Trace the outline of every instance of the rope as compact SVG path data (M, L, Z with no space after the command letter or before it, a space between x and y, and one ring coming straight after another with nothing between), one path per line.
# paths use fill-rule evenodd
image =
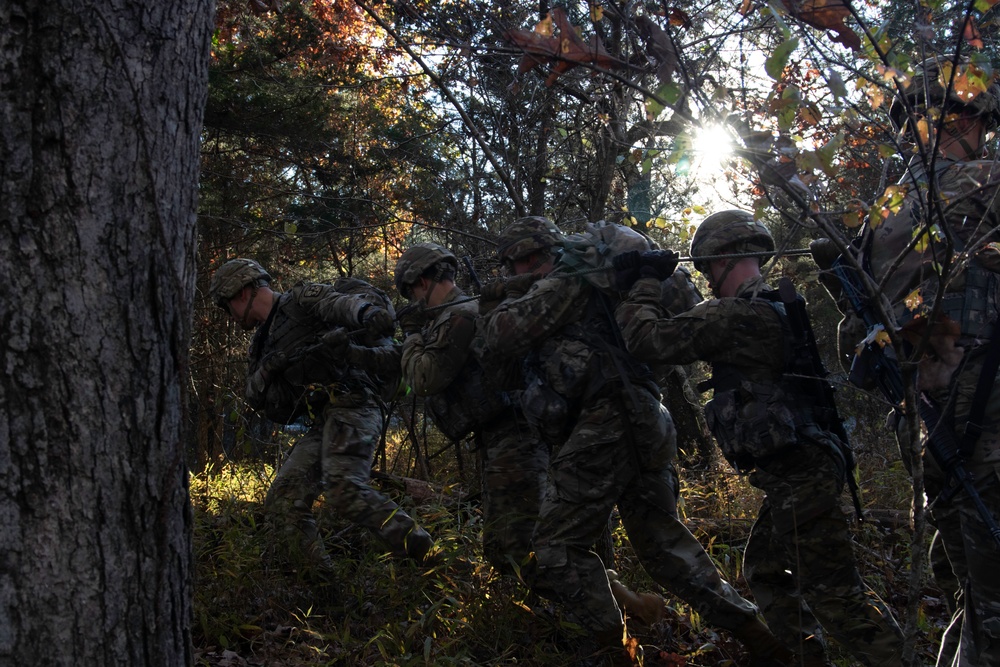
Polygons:
M719 259L740 259L754 257L785 257L811 255L811 250L806 248L791 249L778 252L774 251L763 251L702 256L697 258L698 261L709 261ZM556 274L547 276L553 278L571 278L615 270L613 266L607 265L594 268ZM478 300L480 296L470 296L465 298L452 301L446 304L425 308L425 312L433 312L447 307ZM696 258L688 257L680 257L677 262L693 262Z

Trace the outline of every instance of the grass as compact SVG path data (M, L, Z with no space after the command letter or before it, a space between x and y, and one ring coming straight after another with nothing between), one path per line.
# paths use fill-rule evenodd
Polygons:
M240 665L301 666L536 665L540 667L569 665L586 642L552 605L528 592L516 578L498 576L483 560L479 541L480 517L478 506L459 500L466 481L476 479L475 470L450 471L444 457L437 457L432 481L442 492L415 503L395 484L383 489L418 518L436 538L440 561L429 569L389 558L373 537L317 503L317 517L335 565L333 576L319 581L288 558L283 531L263 511L262 502L275 470L263 462L228 463L216 473L191 476L191 495L195 513L195 619L193 631L197 666L235 667ZM682 470L682 516L716 562L721 572L745 595L749 595L741 570L742 551L760 500L758 492L726 468L704 471ZM667 596L671 617L649 628L630 621L630 629L646 647L646 665L729 666L748 664L741 646L724 632L710 628L685 603ZM900 618L905 607L910 546L906 526L871 521L857 526L858 557L867 583L890 603ZM905 515L907 492L906 472L885 464L885 453L864 450L860 456L867 508ZM928 581L920 610L918 651L927 661L946 621L941 594ZM614 531L615 567L634 591L658 590L641 569L620 526ZM840 666L853 664L842 652L835 656ZM400 460L398 450L388 460Z

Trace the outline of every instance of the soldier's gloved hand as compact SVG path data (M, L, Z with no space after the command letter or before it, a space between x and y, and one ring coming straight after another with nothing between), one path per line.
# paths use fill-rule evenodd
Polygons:
M285 369L288 364L287 357L284 352L279 350L268 354L261 362L261 369L266 377L270 375L279 373Z
M658 250L643 252L640 257L640 265L639 272L642 277L647 278L654 278L661 281L670 277L674 272L679 262L679 256L674 250Z
M350 337L346 329L340 327L323 334L320 341L332 352L336 354L342 353L350 345Z
M695 305L704 299L691 279L689 271L683 267L678 267L671 276L661 283L660 302L664 309L671 315L677 315L691 309Z
M839 258L841 254L832 240L827 238L813 239L809 244L809 250L817 266L822 270L827 270L831 269L835 260Z
M541 276L531 273L525 273L508 278L506 282L505 296L509 299L518 298L524 295L530 288Z
M479 314L484 315L495 309L504 299L506 295L506 282L502 279L498 279L484 285L481 289L479 303Z
M641 255L639 251L628 251L620 254L612 258L612 265L615 270L614 280L617 287L620 291L628 291L640 276L640 269Z
M362 324L371 333L377 336L389 336L393 334L395 330L395 323L391 314L385 309L375 305L369 305L362 311Z
M429 315L422 301L416 301L401 309L396 315L403 333L404 337L420 332L428 319Z

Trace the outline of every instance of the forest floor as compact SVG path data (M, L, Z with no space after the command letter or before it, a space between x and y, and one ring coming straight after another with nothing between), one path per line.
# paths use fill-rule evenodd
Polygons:
M436 486L432 493L413 494L394 484L382 487L420 520L436 538L437 561L431 568L391 559L367 532L340 519L321 505L315 508L337 571L331 579L317 582L288 562L282 532L266 520L261 504L273 471L260 463L227 465L221 474L192 476L192 494L195 516L195 665L212 667L336 665L507 665L560 666L574 664L587 642L561 615L559 609L529 593L515 577L499 575L483 560L479 542L481 514L476 504L464 500L460 484ZM869 520L854 527L859 564L867 584L886 601L903 624L907 600L911 538L907 520L905 475L895 466L868 462L867 486L877 491L865 501ZM682 516L728 580L749 597L741 569L742 552L760 497L743 479L720 469L710 472L682 471ZM710 627L682 601L664 593L668 614L651 625L629 618L629 631L644 646L646 666L724 667L750 664L740 644L724 631ZM929 577L923 577L915 639L917 660L930 665L948 617L944 596ZM620 524L613 531L615 568L632 591L663 593L640 568ZM835 645L834 662L843 667L856 664Z

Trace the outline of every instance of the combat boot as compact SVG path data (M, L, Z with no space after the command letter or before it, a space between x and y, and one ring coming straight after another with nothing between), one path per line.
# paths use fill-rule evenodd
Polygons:
M769 628L758 618L754 617L732 632L732 633L746 648L754 665L779 667L784 666L798 665L793 653L773 635Z

